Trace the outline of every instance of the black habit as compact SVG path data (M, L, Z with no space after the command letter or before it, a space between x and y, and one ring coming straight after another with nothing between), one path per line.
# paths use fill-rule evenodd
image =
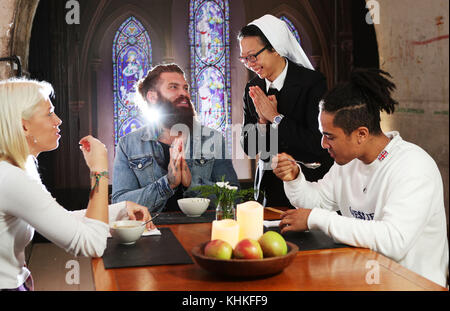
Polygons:
M284 84L281 90L275 94L278 104L278 112L284 116L276 131L272 128L270 124L266 125L266 131L260 131L256 125L258 121L258 116L252 100L249 94L249 87L258 86L266 93L266 80L256 77L247 83L244 96L244 127L242 132L241 141L244 151L248 156L253 157L262 151L261 158L266 164L266 169L272 156L277 153L270 150L270 129L274 135L278 135L278 153L285 152L297 160L305 162L320 162L322 166L314 170L301 166L302 171L308 181L316 181L322 178L328 171L334 162L326 150L321 147L321 135L318 122L319 103L327 89L325 77L319 72L302 67L288 60L288 69ZM284 192L283 182L275 176L272 170L266 170L265 169L259 189L264 191L267 206L291 206ZM266 150L262 150L258 143L259 139L266 139ZM262 172L257 170L255 178L255 188L258 188L257 182L258 176ZM263 201L261 193L258 200ZM252 145L257 146L255 151ZM249 141L254 142L249 145Z

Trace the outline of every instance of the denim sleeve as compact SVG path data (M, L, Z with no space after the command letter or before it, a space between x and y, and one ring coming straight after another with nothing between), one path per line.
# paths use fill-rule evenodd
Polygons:
M128 164L128 159L123 149L122 141L120 141L116 150L116 156L114 161L112 191L112 203L116 203L124 201L131 201L147 207L150 212L161 211L164 207L167 201L174 193L173 189L169 185L166 175L144 187L140 187L139 182L135 174Z

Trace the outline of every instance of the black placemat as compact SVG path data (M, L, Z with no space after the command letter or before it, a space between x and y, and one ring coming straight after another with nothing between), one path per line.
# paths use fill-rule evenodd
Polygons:
M148 266L165 265L192 264L193 262L191 258L169 228L159 228L161 235L141 237L134 245L125 245L119 244L114 238L109 238L107 242L107 247L103 256L103 261L106 269L114 268L137 267Z
M349 247L348 245L337 243L323 232L320 230L309 230L311 231L299 232L287 232L283 234L285 240L295 244L299 247L299 251L309 250L330 249ZM264 232L269 231L275 231L280 233L280 229L277 227L266 228L265 226Z
M215 218L215 210L209 210L198 217L187 217L184 213L180 212L166 212L161 214L154 222L155 225L184 224L203 223L211 223Z

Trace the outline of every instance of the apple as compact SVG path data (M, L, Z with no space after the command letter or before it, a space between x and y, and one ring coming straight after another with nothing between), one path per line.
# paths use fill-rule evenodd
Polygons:
M232 258L231 257L233 252L232 246L227 242L222 240L217 239L211 241L207 243L204 249L204 252L205 256L214 258L227 260Z
M233 253L235 258L240 259L262 259L263 257L263 252L257 240L251 239L242 239L235 247Z
M264 257L271 257L282 256L287 254L287 245L285 240L282 235L277 232L273 231L268 231L262 235L258 241L262 249Z

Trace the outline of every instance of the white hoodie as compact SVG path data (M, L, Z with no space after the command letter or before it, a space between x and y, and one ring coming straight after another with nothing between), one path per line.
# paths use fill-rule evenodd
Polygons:
M391 140L379 157L368 165L356 159L345 165L341 166L335 163L323 179L313 183L307 182L301 172L296 180L284 183L285 191L292 205L312 210L308 219L308 229L320 229L338 242L358 247L368 248L389 257L409 269L441 285L446 286L449 258L445 209L443 199L443 185L440 173L435 162L423 149L402 139L397 131L386 134ZM343 216L336 214L337 209Z

